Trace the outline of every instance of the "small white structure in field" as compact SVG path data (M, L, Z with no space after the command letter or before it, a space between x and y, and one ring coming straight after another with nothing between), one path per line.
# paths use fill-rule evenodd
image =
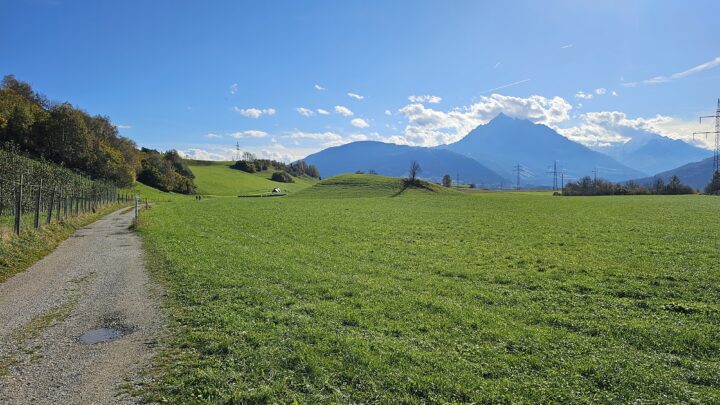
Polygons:
M279 188L274 188L272 191L272 193L281 193L281 189Z

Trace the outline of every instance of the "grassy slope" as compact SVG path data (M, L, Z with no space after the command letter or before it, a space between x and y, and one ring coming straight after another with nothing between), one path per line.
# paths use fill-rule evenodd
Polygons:
M165 372L151 388L151 398L178 402L191 398L219 401L242 400L321 402L425 401L630 402L643 399L652 402L712 402L720 399L720 308L718 304L720 243L718 235L720 199L701 196L550 197L548 193L431 193L411 190L393 198L350 198L216 199L159 206L143 217L141 232L157 265L154 269L167 280L170 319L175 330L161 369ZM327 186L328 196L338 194Z
M362 197L366 198L375 197L388 197L397 196L407 191L424 192L430 191L414 188L405 188L403 180L398 178L373 175L344 174L323 180L311 187L305 189L296 194L297 197L310 198L355 198ZM433 184L423 182L428 188L434 192L451 192L449 190Z
M120 193L128 193L132 195L139 195L141 198L156 202L172 201L178 199L188 198L189 196L181 194L164 192L149 186L143 184L139 182L135 182L133 186L121 190Z
M277 187L281 188L283 192L293 193L312 185L316 181L308 178L294 178L296 183L280 183L270 180L273 171L268 171L251 174L228 168L233 162L207 162L189 161L190 168L196 176L195 181L197 193L208 195L231 196L266 193Z

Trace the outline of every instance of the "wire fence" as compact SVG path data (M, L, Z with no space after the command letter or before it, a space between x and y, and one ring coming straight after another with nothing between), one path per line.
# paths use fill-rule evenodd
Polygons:
M93 180L64 167L42 160L36 160L25 157L10 146L0 150L0 228L12 228L17 235L27 229L38 228L44 224L64 221L71 217L78 216L88 212L95 212L98 208L118 202L131 201L135 197L128 194L119 194L115 185L109 182Z

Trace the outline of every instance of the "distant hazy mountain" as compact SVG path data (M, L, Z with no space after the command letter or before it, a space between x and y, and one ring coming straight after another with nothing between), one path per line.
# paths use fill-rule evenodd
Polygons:
M472 159L449 150L398 145L371 141L362 141L329 148L308 156L304 160L308 163L317 166L323 178L345 173L352 173L359 170L367 172L373 170L378 174L389 176L400 177L407 175L411 161L417 160L422 168L421 178L439 182L444 174L450 174L454 179L459 172L462 182L488 186L496 186L508 182L495 172Z
M607 154L622 163L647 174L657 173L673 169L688 163L700 161L712 155L711 151L694 146L680 140L676 140L659 135L642 131L637 131L631 134L632 139L624 144L620 144L607 148L598 148L597 150Z
M516 179L512 169L518 163L528 170L526 177L521 180L521 184L547 186L553 184L553 175L546 172L552 167L554 161L558 160L558 166L564 168L568 175L574 178L593 175L593 170L597 168L599 177L615 181L626 180L641 177L645 174L629 167L602 153L594 151L559 134L547 126L535 124L527 120L516 119L500 114L488 123L477 127L459 142L441 147L472 157L507 178Z
M711 181L713 172L713 158L711 157L701 161L691 163L663 172L659 173L654 176L640 179L638 181L643 184L650 184L656 178L662 178L666 183L672 175L677 175L683 183L701 190Z

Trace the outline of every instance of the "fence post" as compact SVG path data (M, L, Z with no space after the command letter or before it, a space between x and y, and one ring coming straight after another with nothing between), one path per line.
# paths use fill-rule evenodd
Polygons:
M35 204L34 228L37 229L39 228L40 216L40 211L42 200L42 191L43 181L41 177L40 182L38 187L37 194Z
M57 221L60 222L61 220L61 202L63 197L63 193L62 189L59 193L56 206L56 213Z
M22 212L22 198L23 174L21 174L19 183L17 187L16 195L15 212L16 215L15 220L15 234L20 235L21 220Z
M52 215L54 207L55 189L53 189L51 193L50 199L48 204L47 217L47 224L50 224L52 219Z
M136 195L135 198L135 220L138 220L139 212L139 203L140 197Z

